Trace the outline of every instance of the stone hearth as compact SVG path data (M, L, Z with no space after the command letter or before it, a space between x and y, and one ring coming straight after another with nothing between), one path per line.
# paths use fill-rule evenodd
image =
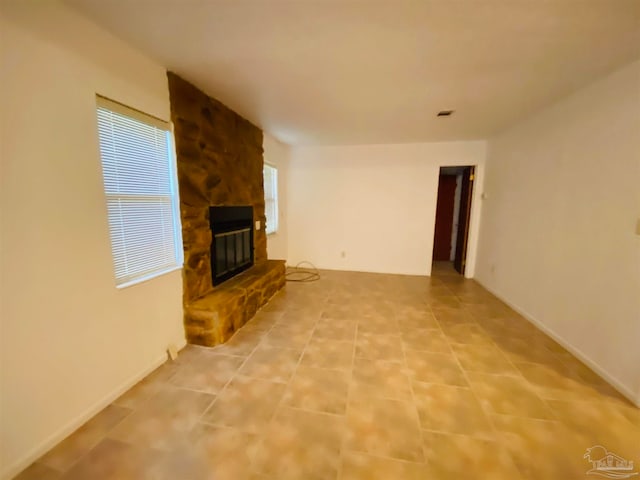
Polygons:
M259 128L173 73L168 73L172 121L174 125L184 254L183 283L183 298L185 310L185 329L188 342L211 346L225 341L253 315L285 282L284 262L267 261L263 177L263 134ZM213 288L211 267L211 234L208 208L212 206L252 206L254 220L259 221L261 228L253 230L254 258L255 265L238 276Z
M269 260L255 265L250 269L225 282L210 293L193 302L185 308L185 326L187 337L190 343L207 346L215 345L227 341L234 333L238 329L254 316L258 309L268 301L285 283L285 266L283 260Z

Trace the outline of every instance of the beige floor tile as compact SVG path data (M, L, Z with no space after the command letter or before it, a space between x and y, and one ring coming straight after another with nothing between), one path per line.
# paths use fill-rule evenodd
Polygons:
M470 478L497 480L586 480L590 464L583 456L596 443L640 465L636 445L640 444L640 412L597 375L550 338L473 281L462 278L448 264L434 265L432 278L322 270L320 282L290 283L226 343L211 349L188 345L175 361L164 364L20 475L19 480L91 479L190 480L344 480L365 478L442 480Z
M408 331L424 329L439 329L440 327L431 310L426 307L422 308L409 308L405 307L400 309L395 314L399 328Z
M401 338L398 336L394 336L374 333L362 332L359 330L357 335L355 356L361 358L366 358L372 360L384 360L400 362L404 361L404 353Z
M377 457L363 453L347 451L343 454L341 480L424 480L429 478L429 471L426 464Z
M502 374L521 375L515 367L502 353L500 350L491 344L453 344L451 347L462 367L465 371L485 373Z
M263 338L263 343L268 346L293 349L300 351L302 351L310 339L312 332L311 328L292 327L287 325L275 325Z
M476 319L483 329L495 335L515 336L520 337L527 335L530 337L539 333L535 326L525 319L516 315L505 314L505 315L490 317L484 317L478 310L481 306L475 305L468 310Z
M511 324L508 320L515 321L519 321L523 319L515 312L506 306L485 300L485 301L471 305L466 307L479 322L484 322L494 320L498 323L501 321L504 323Z
M554 415L548 405L538 396L536 392L524 378L516 376L504 375L493 375L469 372L467 376L473 389L486 411L494 413L545 419L555 419Z
M354 341L355 339L357 326L357 321L348 320L338 321L331 319L322 319L315 324L315 329L313 335L314 337L325 338L336 340Z
M461 386L467 386L467 382L461 369L456 359L453 354L437 353L433 353L406 349L405 352L408 372L412 379L422 382L446 384Z
M40 463L36 462L31 465L14 478L13 480L59 480L62 475L59 471L46 466Z
M161 390L163 386L167 384L178 371L181 364L167 362L135 385L113 402L116 405L133 409L139 408L150 398ZM183 365L188 366L189 362Z
M344 414L346 410L347 398L350 377L347 372L340 370L333 370L300 366L287 387L283 400L284 405L303 409L336 414Z
M422 428L447 433L463 434L484 439L494 439L495 435L492 426L471 389L464 387L434 384L424 384L414 381L413 390Z
M292 376L301 355L300 351L295 349L279 348L266 345L259 345L252 353L240 369L239 373L243 375L276 382L287 383Z
M580 382L600 386L607 386L607 383L597 374L582 362L569 353L556 353L556 358L558 358L567 369L566 371L568 376Z
M210 352L185 365L181 365L177 371L171 378L170 383L175 386L214 394L219 392L235 374L240 366L245 361L245 357L226 355Z
M432 307L432 311L436 320L441 327L446 326L451 326L465 324L476 324L475 318L467 310L459 308L437 307Z
M233 335L231 339L224 344L215 347L215 351L222 354L238 356L249 356L261 341L263 337L258 332L244 331L241 329ZM179 359L182 355L182 352L179 356Z
M286 387L284 384L238 375L232 380L218 396L215 401L202 417L202 421L213 425L235 427L250 433L259 433L270 421L284 393Z
M170 452L166 453L152 473L158 475L158 478L200 480L210 479L223 480L244 480L250 477L251 472L250 465L258 445L259 437L233 428L221 427L199 424L185 437L183 442Z
M573 431L588 439L592 445L602 445L619 455L631 460L640 461L639 449L640 443L640 428L629 421L611 402L601 401L564 401L550 400L548 403L560 421Z
M482 345L491 344L491 339L479 325L475 324L453 324L455 325L442 324L442 329L450 342L454 343L465 344Z
M196 345L187 344L180 350L179 350L177 358L172 362L166 362L162 367L168 366L172 366L175 368L180 365L186 365L200 358L204 351L213 350L213 349ZM244 336L245 332L239 333L238 331L238 335L242 334Z
M414 350L420 350L435 353L451 353L452 351L446 336L439 330L416 330L408 332L402 332L402 342L405 347Z
M439 295L432 298L429 303L432 308L447 307L456 307L461 308L462 306L458 299L455 295L443 295L441 296Z
M587 398L595 398L603 395L618 398L619 394L611 387L605 384L599 385L588 384L572 377L563 366L554 366L531 363L526 363L514 362L514 364L522 374L526 380L528 380L541 398L555 400L581 400Z
M245 480L251 477L250 464L239 462L235 457L210 457L199 451L185 448L165 453L155 464L145 479L162 480L184 479L195 480Z
M500 350L513 362L520 362L535 363L551 365L559 365L561 361L558 356L543 346L532 342L530 335L522 337L502 333L499 335L492 336L493 341Z
M56 470L63 472L69 468L103 439L105 435L131 414L132 410L124 407L110 405L100 412L90 420L39 459L39 463Z
M428 474L424 479L453 480L472 478L499 480L522 480L520 473L507 451L497 442L460 435L453 435L430 432L424 432L425 453L429 470Z
M377 398L359 397L352 395L349 401L347 412L347 437L345 445L347 449L392 458L420 462L424 459L422 449L420 427L415 405L411 402Z
M274 326L283 327L295 332L308 332L312 330L320 319L319 313L317 309L322 308L319 306L314 308L306 304L304 307L291 309L284 312Z
M632 404L629 400L622 398L603 398L602 401L610 404L634 426L640 429L640 408Z
M108 433L108 437L129 444L157 449L168 450L172 449L176 443L181 441L183 437L196 423L215 398L214 395L168 386L153 397L140 409L133 412Z
M354 342L321 338L314 338L305 349L301 362L302 366L331 369L350 370L352 365L354 352Z
M392 336L399 335L399 326L393 315L381 315L379 316L369 315L358 320L358 334L372 334Z
M536 329L535 332L539 342L545 346L549 350L555 353L561 354L565 354L569 353L567 350L554 340L542 332Z
M575 432L560 422L509 416L494 416L490 417L502 437L501 444L510 454L523 477L528 480L559 480L591 478L585 475L591 466L583 457L587 448L592 446L589 439Z
M340 416L304 411L283 406L277 413L266 432L262 443L256 451L253 468L258 472L282 479L292 479L327 480L336 478L340 461L340 449L345 433L345 418Z
M359 319L364 313L364 309L360 305L349 302L344 304L327 303L324 307L320 316L324 319L328 319L352 321Z
M162 480L167 478L162 471L158 471L163 458L159 452L140 446L136 446L107 438L102 441L67 472L62 478L66 480L137 480L151 478Z
M410 381L403 364L394 361L378 360L374 360L362 358L355 358L351 386L353 392L357 393L360 397L367 396L401 400L412 400L412 395Z
M267 333L281 318L284 312L270 312L260 311L242 327L242 330L246 332L257 333Z

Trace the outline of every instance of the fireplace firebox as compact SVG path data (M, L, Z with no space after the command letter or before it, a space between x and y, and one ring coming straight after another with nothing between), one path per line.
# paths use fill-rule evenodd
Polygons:
M210 208L210 225L212 233L211 254L211 269L213 286L218 285L252 266L254 262L253 215L253 206L233 206L227 207L217 206Z

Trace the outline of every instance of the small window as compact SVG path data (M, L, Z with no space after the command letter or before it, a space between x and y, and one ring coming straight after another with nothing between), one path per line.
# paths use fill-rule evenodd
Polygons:
M276 233L278 229L278 200L277 177L277 168L271 165L265 164L263 170L264 183L265 203L266 227L266 233L271 234Z
M148 279L178 268L182 265L181 243L178 214L175 164L169 123L160 120L101 97L97 97L97 113L100 150L116 285L122 287Z

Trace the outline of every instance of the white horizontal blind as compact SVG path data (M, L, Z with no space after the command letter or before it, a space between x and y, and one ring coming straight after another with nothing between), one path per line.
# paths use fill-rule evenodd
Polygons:
M268 234L275 233L278 228L278 211L277 178L277 170L275 167L265 164L263 168L264 187L265 199L266 232Z
M181 258L176 202L175 176L169 124L98 96L97 109L99 140L116 283L122 285L159 274L179 266Z

